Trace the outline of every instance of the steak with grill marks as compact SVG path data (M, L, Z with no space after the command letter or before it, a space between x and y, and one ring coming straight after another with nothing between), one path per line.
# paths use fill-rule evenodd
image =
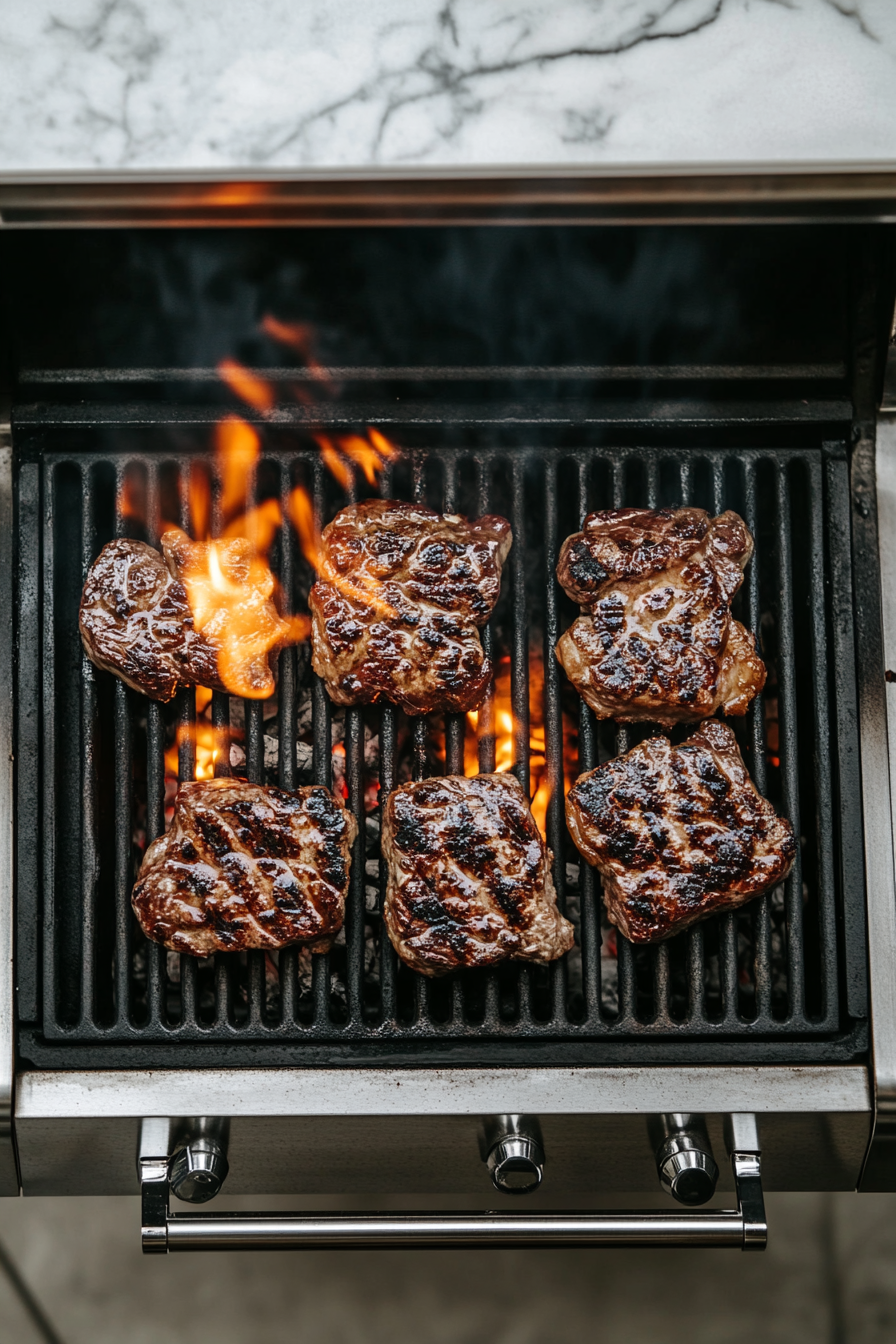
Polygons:
M507 959L543 962L562 956L574 943L573 926L559 913L551 873L552 855L542 840L520 783L510 774L436 777L404 784L388 796L384 815L381 847L389 869L384 916L388 934L400 958L427 976L439 976L463 967L489 967Z
M582 607L582 614L558 641L556 656L582 697L598 716L626 722L645 720L666 726L706 718L720 708L727 714L742 715L765 683L766 671L750 633L731 616L730 606L753 550L753 540L742 519L731 510L712 519L703 510L690 508L651 510L629 508L593 513L585 519L582 532L566 538L556 572L563 589Z
M797 851L793 829L757 791L744 766L732 728L720 721L710 719L679 747L661 735L581 776L566 798L568 828L580 852L601 874L608 917L633 943L652 943L668 938L696 921L718 911L735 909L782 882L790 871Z
M322 532L318 580L310 593L313 668L326 682L330 697L338 704L364 704L383 698L416 715L433 712L467 712L481 703L492 677L492 665L483 650L478 631L487 622L500 593L501 570L513 540L506 519L490 515L472 523L457 515L442 515L420 504L373 500L344 508Z
M126 684L156 700L169 701L180 687L200 686L225 691L227 623L233 606L238 606L246 631L236 651L242 656L241 671L256 698L269 698L275 687L269 656L295 639L299 623L282 620L270 595L274 583L265 565L263 580L254 573L255 548L244 538L217 539L213 544L232 605L208 603L212 613L201 634L197 629L187 585L194 584L198 591L215 591L207 579L209 543L196 543L175 527L161 537L162 553L142 542L120 537L105 546L87 574L80 607L79 624L84 650L95 665L121 678Z
M106 545L88 572L80 604L79 623L84 650L96 667L113 673L134 689L160 701L170 701L181 686L201 685L224 690L217 673L216 650L196 630L185 587L171 572L158 550L144 543L121 537Z
M315 785L292 792L221 778L181 784L170 829L148 847L132 895L132 906L146 936L172 950L200 956L256 948L274 949L297 943L307 944L312 952L327 951L342 926L353 842L357 833L357 821L327 789Z

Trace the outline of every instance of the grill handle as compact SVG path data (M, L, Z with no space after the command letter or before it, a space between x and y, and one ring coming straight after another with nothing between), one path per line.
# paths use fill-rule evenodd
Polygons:
M143 1242L144 1253L214 1250L427 1249L469 1248L650 1247L732 1248L753 1251L766 1249L767 1233L759 1153L734 1151L732 1161L738 1205L736 1210L681 1212L656 1211L512 1214L491 1211L471 1214L362 1213L310 1214L170 1213L167 1158L141 1158Z

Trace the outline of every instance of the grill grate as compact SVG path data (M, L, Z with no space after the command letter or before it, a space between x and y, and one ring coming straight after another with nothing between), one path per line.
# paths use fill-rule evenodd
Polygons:
M530 709L544 717L547 825L559 903L577 926L575 954L546 968L509 966L429 982L398 963L381 923L386 874L378 850L378 812L368 813L371 745L378 749L380 797L389 792L402 770L463 772L467 727L463 716L408 720L393 708L333 711L301 648L280 655L276 718L265 718L265 705L214 695L209 715L221 743L242 734L246 776L257 782L332 784L334 721L341 718L348 803L359 820L343 944L324 957L286 949L276 958L230 954L198 963L144 942L129 907L142 830L149 842L165 828L165 754L178 727L195 725L195 697L183 691L171 707L151 703L93 667L81 652L76 613L85 572L106 539L126 533L158 540L122 512L125 481L136 482L147 519L187 515L189 473L207 462L199 438L180 428L177 453L156 431L110 431L86 448L84 436L19 431L18 967L21 1055L39 1065L415 1061L437 1049L446 1062L848 1058L864 1047L863 880L860 855L844 838L858 831L847 465L841 449L445 448L416 450L386 469L380 492L470 514L502 512L511 520L515 539L494 619L482 636L490 653L508 656L515 772L530 789ZM756 784L793 823L802 843L792 875L780 890L735 913L719 916L654 949L635 949L601 922L598 876L576 856L563 817L564 741L577 737L577 770L589 769L652 731L600 725L572 693L551 650L575 612L553 578L559 546L588 510L630 503L735 508L744 515L757 546L734 612L761 635L770 681L744 721L732 721ZM296 483L307 487L321 523L365 486L340 495L313 445L288 429L271 435L256 477L257 496L286 498ZM313 576L288 530L271 552L286 606L301 609ZM478 717L478 768L495 768L495 691ZM532 639L544 657L543 704L529 705ZM179 745L179 777L192 778L195 748L187 735ZM299 734L310 713L310 743ZM229 773L227 749L215 770Z

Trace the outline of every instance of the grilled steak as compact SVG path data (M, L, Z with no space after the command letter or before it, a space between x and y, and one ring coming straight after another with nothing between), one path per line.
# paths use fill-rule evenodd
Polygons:
M657 943L715 911L734 909L780 883L790 871L797 850L792 826L757 792L745 768L731 727L717 720L706 721L686 742L675 748L665 736L655 737L580 777L567 796L567 825L581 854L602 873L604 898L609 918L633 943Z
M202 685L216 689L224 689L217 675L216 651L196 630L184 585L174 578L157 549L140 542L120 537L105 546L89 571L82 595L79 622L84 650L95 665L120 677L126 684L156 700L170 701L180 686Z
M313 664L336 704L364 704L384 698L415 714L443 711L466 712L482 701L492 676L492 667L482 648L478 629L486 624L500 593L501 569L512 542L510 526L502 517L489 516L472 523L457 515L441 515L421 505L375 500L345 507L323 531L318 581L311 590Z
M590 514L581 531L565 540L557 568L558 581L584 611L557 643L556 654L573 684L598 717L628 722L646 720L666 726L707 717L721 707L726 714L742 714L764 684L766 673L752 636L731 616L730 606L753 550L752 538L740 516L730 511L712 519L703 510L688 508L653 511L629 508Z
M389 874L384 914L389 937L400 957L414 969L432 977L463 967L488 967L508 958L543 962L559 957L574 944L573 926L558 912L550 870L552 858L538 831L523 790L516 778L507 774L490 774L467 778L460 776L437 777L402 785L389 796L383 817L382 847Z
M170 829L148 847L132 895L132 906L146 936L172 950L200 956L254 948L277 948L296 943L309 944L312 951L327 951L342 925L353 841L357 833L357 821L326 788L314 786L288 792L223 778L181 785Z
M269 662L270 653L297 637L298 623L281 620L271 599L273 581L265 565L257 574L254 548L244 539L219 540L213 544L230 600L226 607L217 600L214 587L206 578L208 544L193 542L177 528L162 536L162 554L142 542L121 538L106 545L89 571L82 595L79 622L85 652L97 666L118 676L132 688L160 701L169 701L180 687L201 686L220 690L233 689L233 654L237 653L242 675L240 693L264 699L273 693L274 681ZM237 593L244 632L238 640L227 640L228 624L233 618L233 593Z

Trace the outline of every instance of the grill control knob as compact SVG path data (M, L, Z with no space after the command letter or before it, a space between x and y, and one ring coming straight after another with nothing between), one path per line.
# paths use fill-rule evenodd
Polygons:
M664 1189L680 1203L693 1206L705 1204L715 1193L718 1170L712 1157L698 1150L683 1150L669 1154L660 1169L660 1180Z
M488 1153L487 1164L494 1186L501 1192L511 1194L527 1194L538 1188L543 1178L544 1154L540 1144L532 1137L517 1133L504 1136L495 1143Z
M714 1196L719 1173L712 1152L705 1126L699 1117L687 1115L662 1116L665 1137L656 1154L657 1168L662 1188L679 1202L691 1206L703 1205Z
M171 1190L181 1200L192 1203L204 1203L212 1199L220 1192L229 1170L228 1161L221 1147L211 1139L199 1137L177 1150L172 1156L169 1163L169 1182Z

